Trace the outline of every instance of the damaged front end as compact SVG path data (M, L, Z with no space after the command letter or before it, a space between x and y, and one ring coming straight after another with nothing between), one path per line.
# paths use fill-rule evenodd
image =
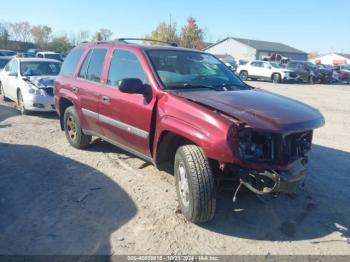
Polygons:
M309 153L311 149L313 130L297 132L279 133L271 133L263 131L258 131L244 125L239 127L233 127L228 134L228 141L233 152L236 157L234 164L226 164L225 168L238 175L240 184L235 193L234 200L235 201L238 190L243 185L251 191L260 195L264 194L281 192L286 193L292 193L305 176Z

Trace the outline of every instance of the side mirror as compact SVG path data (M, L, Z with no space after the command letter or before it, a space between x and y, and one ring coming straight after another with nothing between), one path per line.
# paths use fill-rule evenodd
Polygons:
M126 78L119 81L119 90L124 93L134 94L138 94L147 95L149 92L149 90L146 85L144 85L140 79L134 78Z
M18 77L18 73L16 72L11 72L8 74L9 76Z
M270 67L269 65L269 69L272 69L271 65Z

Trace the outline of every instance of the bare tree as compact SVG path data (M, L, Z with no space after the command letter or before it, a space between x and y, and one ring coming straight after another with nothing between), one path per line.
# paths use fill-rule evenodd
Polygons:
M84 42L89 40L90 36L90 32L89 31L85 31L83 30L79 32L78 31L77 38L78 43Z
M31 35L31 27L30 23L26 21L21 21L23 22L19 22L10 24L10 30L14 39L15 40L25 42L29 42Z
M96 32L92 39L94 41L106 41L110 40L113 34L114 33L110 30L106 28L101 28L100 30Z
M0 23L0 48L5 48L5 49L7 48L10 37L9 31L8 29L8 25L5 23Z
M52 30L51 28L45 25L36 25L31 28L31 34L35 43L41 48L42 48L46 47L51 38Z
M62 35L64 36L57 36L52 38L52 41L49 42L47 46L49 49L50 50L61 53L67 53L73 47L71 42L66 35Z

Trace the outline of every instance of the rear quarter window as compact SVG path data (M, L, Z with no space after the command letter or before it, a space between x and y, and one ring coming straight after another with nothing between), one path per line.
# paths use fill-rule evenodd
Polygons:
M84 48L75 48L69 53L64 62L62 66L60 74L66 76L73 76L74 73L81 58L83 53L84 53Z

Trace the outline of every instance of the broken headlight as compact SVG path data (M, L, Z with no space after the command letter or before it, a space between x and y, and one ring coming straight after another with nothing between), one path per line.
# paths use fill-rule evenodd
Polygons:
M251 129L244 129L239 132L238 137L238 154L241 159L246 161L261 162L270 162L275 160L275 144L274 139L272 134L268 134L257 132Z

